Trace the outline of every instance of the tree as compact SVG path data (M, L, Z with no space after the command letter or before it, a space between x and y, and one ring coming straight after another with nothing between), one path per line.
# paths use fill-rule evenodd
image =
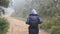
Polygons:
M9 6L9 0L0 0L0 6L7 7Z
M5 14L4 8L7 8L9 5L9 0L0 0L0 17L2 13Z
M5 13L4 9L0 8L0 17L2 14L6 14Z
M3 18L0 17L0 34L6 34L8 31L9 27L9 23L7 19Z

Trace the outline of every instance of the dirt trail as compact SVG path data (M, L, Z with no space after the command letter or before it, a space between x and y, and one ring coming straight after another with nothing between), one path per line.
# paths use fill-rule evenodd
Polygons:
M6 18L7 18L10 23L10 27L7 33L8 34L28 34L28 25L26 25L24 21L16 19L7 15L3 16ZM39 34L48 34L45 32L43 32L45 31L40 29Z

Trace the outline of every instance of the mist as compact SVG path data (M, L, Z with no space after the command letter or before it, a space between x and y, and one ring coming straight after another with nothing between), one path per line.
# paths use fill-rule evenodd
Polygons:
M5 9L5 11L7 14L11 14L17 10L21 9L18 7L23 6L24 6L25 2L25 0L10 0L9 7Z

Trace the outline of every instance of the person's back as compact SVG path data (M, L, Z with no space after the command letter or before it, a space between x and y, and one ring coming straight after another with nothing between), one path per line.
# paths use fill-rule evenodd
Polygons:
M27 19L26 24L30 25L29 28L29 34L38 34L39 31L38 24L41 24L42 22L41 18L39 17L35 10L34 9Z
M35 26L35 29L38 25L38 19L39 19L38 15L32 14L31 13L29 17L30 21L30 25L33 29Z

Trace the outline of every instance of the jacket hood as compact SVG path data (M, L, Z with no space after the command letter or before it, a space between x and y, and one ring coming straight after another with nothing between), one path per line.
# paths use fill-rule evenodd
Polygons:
M34 8L31 12L31 14L37 14L36 10Z

